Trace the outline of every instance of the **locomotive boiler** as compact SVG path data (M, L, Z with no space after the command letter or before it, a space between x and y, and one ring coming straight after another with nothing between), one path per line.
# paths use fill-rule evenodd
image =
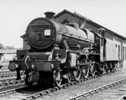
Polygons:
M104 39L99 35L92 32L87 29L81 29L77 23L68 23L64 24L58 23L55 19L51 18L39 18L32 20L29 24L24 35L25 38L30 48L25 50L25 49L17 51L17 57L14 61L10 61L9 68L12 72L16 70L21 71L21 70L25 72L25 81L27 85L31 85L34 83L50 85L55 85L60 87L64 82L70 82L74 80L79 81L83 76L83 78L87 78L89 76L93 76L98 73L102 72L102 70L98 67L100 64L100 41Z

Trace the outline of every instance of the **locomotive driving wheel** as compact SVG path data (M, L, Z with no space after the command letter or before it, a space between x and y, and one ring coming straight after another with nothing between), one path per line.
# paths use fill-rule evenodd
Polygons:
M59 87L63 86L62 85L62 78L61 71L59 70L54 70L53 73L54 84Z
M90 64L90 73L93 78L95 75L95 64L96 63L92 62Z
M70 83L71 83L74 78L73 79L73 74L70 72L68 72L67 75L67 82Z
M73 71L73 75L75 80L78 81L80 80L82 74L80 68L78 68Z
M89 74L89 70L88 65L86 66L82 66L81 68L82 76L84 79L88 78Z

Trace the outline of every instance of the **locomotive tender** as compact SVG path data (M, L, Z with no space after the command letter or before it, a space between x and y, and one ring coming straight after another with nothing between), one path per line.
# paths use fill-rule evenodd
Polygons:
M25 71L25 76L26 74L25 80L26 84L31 86L34 83L42 84L59 86L59 87L65 82L70 82L74 80L78 81L82 78L88 78L89 76L93 76L100 75L104 73L115 71L118 66L119 63L118 50L115 45L116 45L115 42L105 38L102 34L104 34L105 30L106 29L100 28L97 32L93 32L86 28L81 29L77 23L60 23L53 19L52 15L54 14L49 12L48 11L47 16L48 17L42 18L43 17L37 18L35 19L30 22L26 30L25 37L30 48L25 50L25 49L17 51L17 59L10 61L9 67L10 71L21 70ZM114 56L114 53L117 53L117 57L112 57L106 54L108 52L106 48L112 48L114 52L113 55Z

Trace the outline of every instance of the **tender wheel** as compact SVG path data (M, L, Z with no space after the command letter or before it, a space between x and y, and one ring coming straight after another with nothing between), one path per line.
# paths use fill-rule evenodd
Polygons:
M104 74L107 73L108 73L108 65L105 63L103 66L104 70Z
M114 68L112 63L109 64L110 68L110 72L113 72L113 68Z
M106 73L106 72L104 63L103 65L102 63L100 69L103 75L104 74Z
M78 69L77 69L73 71L73 75L75 80L78 81L81 79L81 75L82 75L81 71Z
M53 76L54 82L56 86L61 87L62 85L62 79L61 72L58 70L54 70L53 72Z
M114 68L115 73L117 71L119 71L120 65L119 67L119 62L118 62L114 64L115 67Z

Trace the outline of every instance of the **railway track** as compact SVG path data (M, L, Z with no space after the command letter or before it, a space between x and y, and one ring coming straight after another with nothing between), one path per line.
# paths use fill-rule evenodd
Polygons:
M19 85L20 87L20 85L24 85L24 83L25 83L23 79L21 80L16 80L16 77L10 77L8 78L0 79L0 92L8 90L16 87ZM23 75L22 78L24 77ZM2 93L0 93L0 94L1 94Z
M22 100L31 100L46 96L50 94L58 91L69 87L72 86L77 85L78 83L78 85L83 82L87 82L85 81L98 78L100 77L94 77L96 78L90 77L90 78L83 80L77 81L79 82L75 81L71 83L68 83L64 84L61 88L57 87L51 88L37 92L31 94L26 96L27 95L23 96ZM111 83L112 84L107 84L98 88L91 90L85 93L82 93L82 94L75 97L70 98L70 100L80 100L77 98L79 98L92 95L101 91L105 90L105 89L113 87L117 85L124 84L126 81L126 79L121 79L123 80L119 80ZM15 87L14 87L10 89L10 88L0 92L0 96L5 96L9 94L14 95L12 94L17 93L18 96L18 94L16 90L17 89L23 88L26 87L26 86L22 84L22 85ZM105 76L104 74L103 76Z
M25 88L27 86L25 85L23 80L16 80L14 81L9 83L4 86L0 87L0 96L3 96L14 93L16 90L16 89Z
M71 98L70 100L84 100L88 97L98 93L105 90L110 89L116 86L121 85L126 83L126 79L121 79L123 80L116 81L106 85L101 86L95 89L88 91L77 96Z
M16 80L16 73L15 72L3 71L1 73L0 71L0 75L5 74L9 74L7 76L3 77L0 78L0 96L3 95L3 94L9 92L7 93L12 92L16 89L26 87L25 84L24 79L23 81L24 76L22 73L21 80Z
M29 95L23 98L22 100L28 100L37 99L39 97L47 95L50 93L56 92L56 91L67 88L67 87L75 85L80 83L81 82L88 80L90 80L94 78L92 77L84 80L81 80L77 82L78 81L71 82L73 83L68 83L64 84L61 88L57 87L50 88L45 90L43 90L39 92L34 93L31 95ZM0 90L0 97L2 97L8 95L12 95L18 92L15 91L18 89L19 89L27 87L24 83L24 81L13 81L15 82L11 83L12 80L13 79L8 79L9 81L8 82L10 81L10 83L4 83L4 84L8 85L6 84L12 84L10 85L1 87Z
M16 76L16 72L12 72L7 70L5 71L0 71L0 78L9 77L11 77Z
M76 100L80 99L78 100L126 100L126 84L124 83L125 84L120 84L113 87L113 86L109 88L102 91L98 91L98 92L88 96L83 97L76 99Z
M108 89L112 88L118 85L125 84L126 83L126 79L122 79L117 81L104 85L92 90L86 92L81 94L81 95L76 96L69 99L70 100L80 100L80 99L84 100L84 97L90 96L97 93L105 90ZM69 83L71 84L68 83L63 85L64 86L60 88L56 87L45 90L37 93L35 93L26 97L23 99L21 100L33 100L44 96L49 95L49 94L57 91L61 89L68 88L70 86L76 85L86 80L82 80L78 82ZM92 79L91 77L90 79L86 79L88 80Z

